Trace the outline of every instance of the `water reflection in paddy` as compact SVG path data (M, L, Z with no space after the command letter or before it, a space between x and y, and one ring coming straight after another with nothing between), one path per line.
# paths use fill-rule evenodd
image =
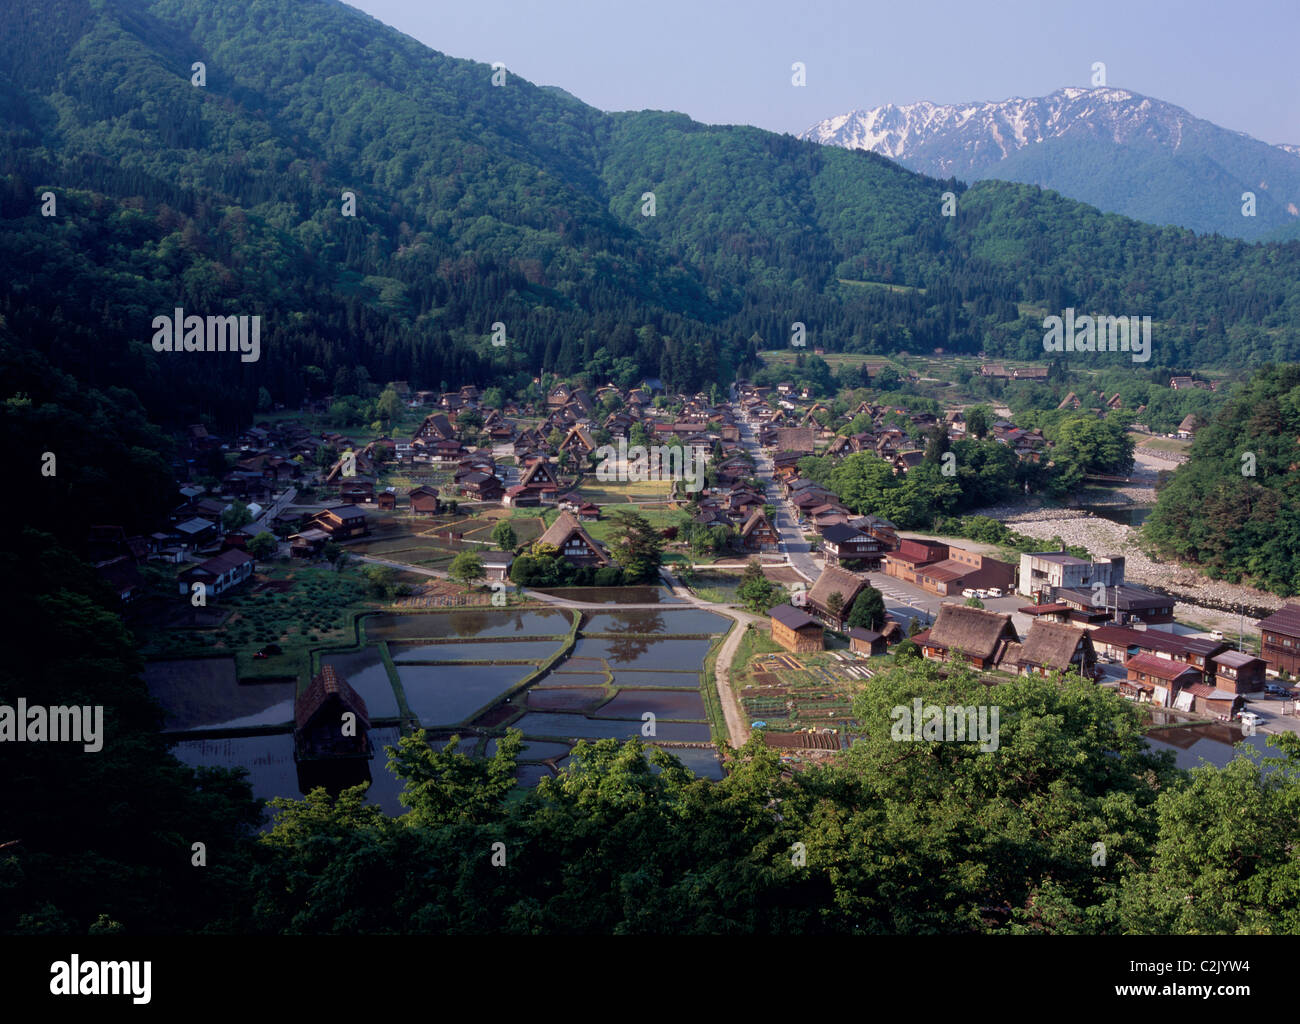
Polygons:
M460 722L505 692L535 669L533 665L518 665L420 666L412 665L398 665L398 673L410 708L424 727L449 726Z
M165 711L164 728L175 731L287 724L292 721L295 691L294 683L239 683L233 658L208 658L148 662L145 667L144 677L147 689Z
M641 736L641 720L631 721L588 719L581 715L555 712L528 712L514 726L530 736L549 736L586 739L607 738L624 739ZM675 722L658 721L656 725L656 738L681 742L706 742L710 740L709 726L705 723Z
M516 636L566 635L571 626L571 613L560 609L519 610L485 608L444 613L414 614L383 614L366 617L365 622L366 636L371 640L397 640L411 638L466 637L498 638Z
M698 671L690 672L648 671L625 670L619 669L614 674L614 685L621 687L660 687L676 689L699 690L700 682Z
M498 640L493 642L445 643L420 645L390 644L389 651L395 663L400 665L405 661L498 661L523 660L541 662L558 650L561 642L557 640L537 641L508 641Z
M529 740L524 742L518 757L519 760L547 760L561 757L567 754L571 748L570 744L565 743ZM488 741L486 749L486 756L491 757L495 755L498 741L495 737Z
M706 716L703 700L698 691L677 690L673 691L634 689L624 689L595 713L601 717L639 719L647 712L653 713L657 718L703 720Z
M525 702L527 708L544 711L570 710L575 711L594 711L606 698L606 692L603 687L564 687L554 688L536 687L529 689L526 695Z
M322 654L320 664L332 666L364 700L371 719L396 718L400 713L396 697L386 669L377 650L372 647L359 652L344 654Z
M1280 751L1269 746L1267 734L1257 732L1254 736L1244 736L1238 725L1225 723L1207 723L1155 730L1145 736L1148 746L1155 750L1174 751L1177 767L1190 770L1205 761L1222 769L1237 754L1233 744L1244 742L1265 756L1279 756Z
M706 639L693 639L646 637L597 638L583 637L578 640L574 652L576 656L606 659L616 670L623 668L635 670L658 669L699 672L710 647L710 641Z
M692 607L679 610L644 610L636 609L617 612L605 612L585 613L581 629L585 633L651 633L664 635L681 634L716 634L726 632L731 622L730 618Z

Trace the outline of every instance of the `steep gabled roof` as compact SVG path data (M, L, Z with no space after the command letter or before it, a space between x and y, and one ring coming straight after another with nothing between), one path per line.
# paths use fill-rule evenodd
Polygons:
M554 485L556 481L555 475L547 461L543 459L539 459L531 464L520 477L520 485L525 486L535 483L539 484L543 483Z
M986 659L992 656L1004 634L1014 641L1018 641L1010 615L947 602L941 604L937 618L928 632L930 642L971 657Z
M370 725L368 713L364 700L332 666L325 664L319 674L314 677L309 687L298 696L295 705L295 722L298 729L303 729L331 696L336 696L348 711L355 713L360 724L368 729Z
M842 612L846 612L856 597L867 584L867 579L844 569L834 566L827 566L823 571L808 594L807 599L817 607L828 608L827 601L832 593L841 593L843 601Z
M572 536L577 535L588 545L595 554L607 562L601 546L594 540L572 513L565 511L556 520L540 537L538 543L554 546L557 550L562 550L565 544Z
M1023 644L1019 659L1019 665L1034 665L1045 669L1067 671L1071 661L1081 639L1087 641L1086 631L1078 627L1041 620L1034 620Z
M761 525L766 525L770 530L771 526L761 509L755 511L750 515L741 529L740 533L741 537L746 537Z

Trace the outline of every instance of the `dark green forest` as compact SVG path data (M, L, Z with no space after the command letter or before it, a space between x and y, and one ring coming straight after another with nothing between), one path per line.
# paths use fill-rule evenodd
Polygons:
M201 419L226 432L250 421L261 389L288 406L396 378L427 388L474 383L516 388L544 369L562 375L628 366L690 392L756 370L758 349L784 345L796 319L826 351L978 353L1015 360L1041 354L1042 315L1065 308L1154 317L1152 366L1243 368L1300 358L1300 243L1256 245L1140 224L1023 185L935 182L868 154L825 148L748 127L708 127L667 112L608 114L515 76L493 88L489 66L436 53L338 2L303 0L7 0L0 14L0 441L34 485L0 507L3 621L16 641L0 669L0 703L105 704L108 733L103 752L73 756L49 744L5 744L0 790L0 931L21 933L322 932L1296 932L1299 781L1289 760L1268 774L1250 759L1185 775L1142 749L1135 708L1090 684L1028 679L989 692L976 678L911 664L877 676L856 710L866 736L836 764L791 776L759 742L745 748L722 783L700 781L662 755L604 741L575 754L573 771L526 794L512 793L512 743L482 762L405 739L394 761L406 781L410 814L389 820L351 796L294 801L263 840L248 783L227 772L190 770L168 753L133 643L103 582L75 556L88 518L106 510L130 532L148 528L172 492L173 429ZM1215 571L1300 588L1291 438L1300 434L1300 369L1267 371L1197 439L1193 462L1165 489L1149 535ZM1002 706L1002 746L991 755L960 744L892 742L888 709L917 695L941 704L986 704L993 693ZM151 320L180 306L190 313L262 316L262 358L153 352ZM918 519L967 507L930 461L911 486L887 480L859 459L834 470L849 503ZM1063 455L1062 481L1131 456L1113 425L1062 416L1043 421ZM974 440L961 449L962 485L992 500L1016 471L996 447ZM1256 477L1238 479L1244 436L1258 459ZM957 217L939 216L943 191L959 193ZM44 451L58 456L57 478L36 475ZM206 843L208 867L191 866L192 843ZM508 327L504 349L488 343L494 322ZM641 216L643 193L655 193L655 217ZM193 62L206 64L206 84L191 85Z
M1198 432L1187 463L1181 466L1159 493L1157 506L1143 527L1143 537L1161 557L1193 564L1214 578L1248 583L1288 597L1300 593L1300 365L1264 366L1249 382L1238 387L1210 422Z
M139 678L140 664L97 579L46 534L3 539L0 561L9 579L25 579L39 597L5 587L5 619L26 639L0 669L0 702L105 703L107 740L97 755L56 749L54 744L8 744L0 797L0 932L11 934L832 934L1023 933L1088 934L1293 933L1300 928L1297 906L1300 781L1292 735L1268 766L1251 756L1185 773L1144 747L1139 709L1087 680L1029 677L992 689L964 670L912 661L878 673L855 703L862 739L829 765L791 774L758 737L740 750L720 783L696 778L666 753L609 740L578 745L570 769L532 791L514 791L518 732L505 735L491 760L431 748L421 733L402 739L390 762L405 784L406 814L393 819L361 801L360 790L282 802L274 828L257 838L259 809L238 773L189 769L172 759L158 733L160 715ZM960 742L899 742L891 737L895 709L917 698L940 705L998 705L998 749ZM206 845L206 866L192 865L194 842Z
M18 340L91 387L130 386L155 422L241 424L253 413L259 386L289 406L329 390L341 371L365 367L372 380L408 379L419 386L528 379L539 370L600 372L622 358L688 391L754 366L756 347L785 345L793 320L807 324L810 343L834 351L960 351L1019 358L1041 354L1042 314L1069 306L1121 315L1153 315L1155 364L1236 366L1300 356L1300 244L1256 245L1140 224L1026 186L986 182L967 188L914 175L875 155L825 148L748 127L708 127L671 112L607 114L515 76L494 88L489 66L438 54L342 4L180 0L15 0L0 13L0 312ZM179 306L201 313L263 316L262 359L249 365L218 354L160 355L149 348L151 318ZM960 193L957 217L940 217L940 194ZM505 323L509 345L493 350L487 336L494 322ZM343 192L355 193L356 216L342 216ZM656 194L655 216L641 216L643 193ZM206 64L205 85L190 84L194 61ZM55 215L42 217L45 193L54 195Z

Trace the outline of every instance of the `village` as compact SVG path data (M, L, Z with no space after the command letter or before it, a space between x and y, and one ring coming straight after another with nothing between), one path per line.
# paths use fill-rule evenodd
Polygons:
M1198 723L1253 732L1300 730L1289 680L1300 670L1300 606L1288 605L1237 637L1189 623L1176 597L1125 580L1126 556L1114 551L1015 546L908 530L806 475L809 464L863 456L897 479L917 470L936 437L951 444L968 436L964 408L911 412L907 397L836 403L792 382L735 384L729 394L668 395L655 379L630 388L537 378L529 395L508 399L497 389L419 390L390 381L390 420L332 430L330 398L297 411L275 410L233 437L191 425L174 468L181 485L168 522L146 537L106 524L89 537L97 572L114 588L143 642L154 696L179 710L168 725L182 760L231 765L268 757L281 767L264 790L289 789L291 760L299 786L381 780L368 766L379 742L419 726L486 751L510 724L523 727L530 750L519 777L533 782L559 770L580 737L642 735L694 760L698 771L719 778L723 744L738 748L755 730L793 766L823 758L853 741L852 697L882 665L907 657L968 664L993 686L1026 674L1072 673L1150 707L1154 726ZM619 443L688 454L706 467L703 489L688 489L680 473L624 474L599 464L601 447ZM1020 428L1005 415L979 428L1023 464L1049 463L1053 447L1040 430ZM421 709L420 687L450 692L484 668L494 674L469 697ZM629 522L656 536L657 568L631 570ZM980 376L1010 381L1044 379L1047 368L984 364ZM346 743L334 742L336 723L351 710L363 725ZM1092 396L1099 417L1118 408L1104 393ZM756 572L767 588L756 601L744 584ZM1215 385L1177 376L1170 389ZM646 713L663 719L655 731L639 731ZM887 364L863 364L864 375L879 375ZM1081 407L1074 391L1061 406Z

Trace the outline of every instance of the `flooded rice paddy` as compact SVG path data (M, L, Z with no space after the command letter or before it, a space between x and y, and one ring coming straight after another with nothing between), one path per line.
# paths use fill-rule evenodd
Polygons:
M398 799L402 784L387 770L384 746L398 743L400 718L430 730L440 748L454 731L462 736L460 752L491 757L501 728L519 728L525 736L517 778L530 787L568 762L573 741L636 738L660 743L700 776L720 779L723 769L712 743L699 672L711 646L730 625L727 617L685 606L664 589L639 587L577 590L572 596L593 603L664 603L665 608L586 611L576 647L544 677L517 694L508 693L560 648L572 622L569 610L469 609L446 613L370 615L364 621L365 644L358 650L320 650L317 663L332 666L364 700L373 724L370 734L374 750L367 800L393 815L405 813ZM149 690L165 709L167 729L179 733L173 750L186 764L246 768L255 796L300 798L300 774L293 758L294 683L240 684L233 658L209 658L151 662L145 673ZM642 736L645 714L654 715L654 736ZM230 730L230 736L204 737L203 731ZM392 663L384 664L384 642Z
M424 644L420 645L390 644L390 654L395 663L430 661L524 661L541 662L556 652L561 645L561 641L556 639L544 641L509 641Z
M287 724L292 721L295 690L293 683L257 683L241 684L238 680L234 658L223 657L148 662L145 667L144 678L149 693L164 707L164 729L171 731L238 728Z

